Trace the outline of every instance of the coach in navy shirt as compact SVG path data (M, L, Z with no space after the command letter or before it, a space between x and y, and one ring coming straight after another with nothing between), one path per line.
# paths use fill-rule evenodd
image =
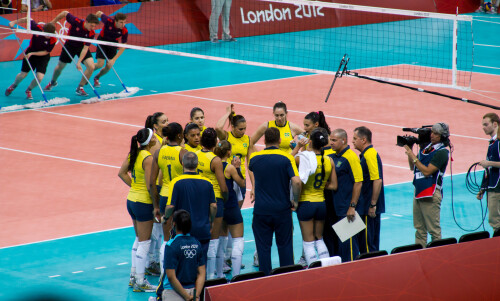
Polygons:
M264 132L266 149L251 154L248 166L251 172L250 176L252 183L251 199L255 200L252 227L254 234L259 261L259 270L269 275L271 268L271 250L273 234L275 234L281 266L293 265L293 248L292 239L293 231L291 209L297 207L300 194L300 180L294 158L279 149L280 139L280 131L276 128L269 128ZM290 179L292 183L294 199L293 204L290 200Z
M175 230L176 236L167 242L164 257L165 265L164 269L157 292L157 297L163 300L186 300L199 298L202 292L206 273L204 255L201 245L198 240L189 234L192 225L190 215L186 210L179 210L174 213L173 220L173 226ZM196 292L196 297L193 298L194 292Z
M188 211L191 215L193 223L191 233L192 236L199 240L206 255L211 237L210 229L212 220L214 219L217 209L213 187L210 181L203 177L197 174L196 169L198 165L198 158L196 154L192 152L187 152L183 157L184 174L174 179L171 183L165 213L165 219L169 218L173 212L182 209Z

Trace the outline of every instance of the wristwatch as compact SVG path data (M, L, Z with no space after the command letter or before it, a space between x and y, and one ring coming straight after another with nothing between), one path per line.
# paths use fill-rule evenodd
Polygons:
M349 206L355 208L357 204L353 202L351 202Z
M418 158L414 158L416 159L413 159L413 162L415 165L418 160Z
M371 204L370 203L369 208L373 208L377 206L376 204L374 205L375 204Z

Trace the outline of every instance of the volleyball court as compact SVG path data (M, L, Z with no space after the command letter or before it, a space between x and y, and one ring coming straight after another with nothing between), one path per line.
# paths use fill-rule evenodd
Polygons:
M107 296L143 300L147 297L130 294L125 286L131 237L130 219L125 209L125 199L128 189L117 177L118 168L126 157L130 146L130 138L144 125L145 117L157 111L164 111L171 121L186 124L192 107L204 108L207 126L214 126L229 104L234 104L236 113L246 116L248 134L252 134L261 123L273 119L272 105L281 99L288 106L288 120L300 125L305 115L312 111L323 111L331 128L343 128L348 132L350 142L354 128L364 125L372 130L374 146L381 155L384 165L384 179L386 188L404 186L400 191L386 193L387 211L383 224L382 245L397 246L413 240L411 220L411 195L405 193L412 178L404 150L396 145L396 136L403 134L402 128L445 122L449 124L453 149L452 173L458 175L454 182L456 200L464 213L463 222L475 224L478 216L466 213L470 209L477 211L477 201L463 189L463 175L472 163L483 159L488 139L481 130L482 116L491 109L465 102L354 77L339 77L327 102L325 98L334 77L330 74L306 74L297 72L295 76L237 84L224 85L215 83L212 88L201 88L150 95L136 96L90 104L78 104L5 113L0 114L0 161L4 164L0 176L4 184L0 192L3 208L1 213L0 244L5 277L13 277L21 281L43 279L41 283L54 287L65 287L82 291L94 297L107 295L111 286L118 291ZM471 99L498 106L498 74L472 73L472 91L462 91L441 87L432 87L433 91L466 99ZM250 272L250 256L254 249L250 227L251 211L245 210L245 263L248 268L241 273ZM16 274L12 270L24 260L14 253L38 259L36 263L25 264L24 269L32 271L30 276ZM372 68L365 68L366 72L383 72L386 68L405 75L404 65ZM456 226L443 216L443 232L456 233ZM40 241L47 241L56 254L46 251L36 251ZM107 232L127 236L118 243L107 236ZM113 283L100 283L97 279L104 277L116 277ZM195 77L198 70L195 64L184 69ZM442 208L450 205L450 197L446 190ZM95 249L90 250L77 241L80 237ZM273 70L261 67L262 74L272 74ZM139 66L136 70L130 65L130 72L144 72ZM251 208L247 193L244 208ZM295 257L300 257L300 251L296 246ZM400 227L409 231L401 232L393 227ZM101 260L107 269L99 269ZM258 148L263 148L263 141L258 141ZM68 261L68 266L61 264L59 260ZM157 84L161 85L162 79L157 77ZM97 287L99 292L91 292L93 287ZM49 242L55 239L59 245Z

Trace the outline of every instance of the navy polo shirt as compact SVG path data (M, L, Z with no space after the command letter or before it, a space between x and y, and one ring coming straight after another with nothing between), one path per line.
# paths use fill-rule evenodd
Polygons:
M361 195L358 203L357 210L360 215L367 215L371 202L373 191L373 181L380 179L382 180L382 185L377 202L376 210L376 214L385 213L385 200L383 180L383 170L381 158L376 150L370 145L361 152L360 156L360 163L362 168L364 180L362 186Z
M249 160L248 167L254 174L255 184L255 195L254 214L265 215L271 215L285 212L291 210L290 191L290 182L291 178L298 175L296 164L294 158L289 154L282 151L277 147L270 147L261 151L252 153Z
M186 235L179 234L169 240L166 244L164 256L165 270L170 269L174 269L177 278L183 287L183 288L188 289L195 287L196 279L198 275L198 267L204 265L204 252L198 240L188 234ZM165 274L163 285L163 289L173 289Z
M170 183L167 205L174 205L174 212L181 209L188 211L191 215L192 224L191 235L201 241L211 239L210 228L210 204L216 202L213 187L209 180L193 172L187 172L177 177Z
M338 189L333 194L333 200L335 209L337 216L341 217L346 216L352 197L352 192L354 183L363 181L363 175L360 160L353 150L352 151L348 145L346 148L338 153L328 155L333 159L338 182Z

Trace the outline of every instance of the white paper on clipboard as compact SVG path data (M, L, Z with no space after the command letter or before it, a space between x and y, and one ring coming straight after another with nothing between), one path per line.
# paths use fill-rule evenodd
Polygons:
M366 226L362 220L358 212L355 212L355 218L353 222L348 222L347 217L344 218L339 221L332 226L333 229L336 233L341 241L341 242L345 242L348 239L360 232L366 228Z

